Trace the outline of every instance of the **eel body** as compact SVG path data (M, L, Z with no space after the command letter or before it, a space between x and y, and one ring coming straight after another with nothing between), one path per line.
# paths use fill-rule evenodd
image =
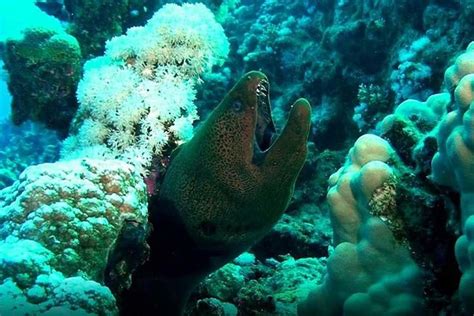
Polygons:
M288 205L293 193L295 182L306 158L306 145L310 127L310 104L304 99L298 99L291 108L288 121L280 135L276 135L271 115L268 78L260 72L254 71L246 74L240 79L202 125L198 127L193 138L174 152L157 198L150 201L149 211L153 230L150 238L151 258L135 277L131 288L125 295L122 306L123 314L181 315L191 291L203 278L237 256L266 234L278 220Z

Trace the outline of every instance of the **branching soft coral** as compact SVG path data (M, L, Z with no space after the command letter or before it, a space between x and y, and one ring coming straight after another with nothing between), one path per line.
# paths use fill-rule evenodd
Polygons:
M196 94L195 87L203 73L211 70L212 66L223 62L228 53L229 44L221 26L216 22L211 12L203 4L185 4L181 6L169 3L156 13L144 27L134 27L128 30L126 35L114 38L107 43L105 56L88 61L84 67L84 77L80 83L77 91L80 107L73 123L72 135L65 141L62 153L63 158L85 157L97 157L116 158L134 164L142 174L148 174L153 158L159 157L167 145L175 145L192 137L192 123L198 116L193 102Z

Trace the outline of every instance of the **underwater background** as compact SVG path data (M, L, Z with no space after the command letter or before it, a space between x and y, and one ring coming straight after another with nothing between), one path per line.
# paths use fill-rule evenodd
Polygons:
M474 0L238 0L186 1L132 0L0 0L0 315L301 315L474 315L474 36Z

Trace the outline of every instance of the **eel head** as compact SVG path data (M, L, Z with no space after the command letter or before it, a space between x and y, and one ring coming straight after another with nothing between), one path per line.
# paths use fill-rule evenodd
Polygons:
M306 145L310 127L310 104L304 99L297 100L291 108L288 121L280 135L276 135L271 113L269 94L270 85L266 76L262 72L253 71L246 74L240 79L206 120L197 130L192 140L182 145L174 156L166 175L160 193L160 199L167 201L196 244L204 249L241 251L263 236L278 220L286 208L292 196L296 179L304 163L306 156Z

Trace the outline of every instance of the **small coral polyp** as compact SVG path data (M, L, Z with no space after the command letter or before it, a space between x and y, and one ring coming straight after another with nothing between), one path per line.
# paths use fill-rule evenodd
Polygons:
M84 67L84 76L78 85L77 95L80 106L74 120L71 135L65 140L62 152L63 159L71 159L79 157L118 159L133 164L142 175L147 175L152 167L152 160L161 158L164 150L169 150L190 139L193 134L193 123L198 117L194 101L196 93L195 88L203 74L210 71L213 65L220 65L226 59L229 49L229 44L222 28L215 20L213 14L203 4L185 4L181 6L169 3L156 13L145 26L130 28L125 35L114 38L107 42L105 55L88 61Z

